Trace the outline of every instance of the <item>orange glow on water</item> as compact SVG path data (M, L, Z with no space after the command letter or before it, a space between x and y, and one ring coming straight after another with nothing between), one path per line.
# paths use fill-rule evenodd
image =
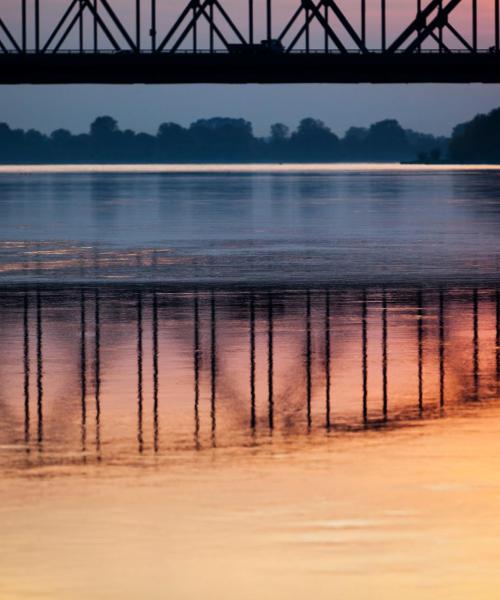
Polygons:
M156 291L118 292L69 291L61 296L42 291L33 295L13 294L14 305L7 305L3 370L4 388L9 391L3 402L12 424L1 432L7 444L22 440L27 424L30 428L30 444L37 440L36 423L42 416L43 444L60 444L95 455L94 438L99 435L100 453L114 453L115 446L133 453L138 439L141 451L161 448L173 451L185 447L253 443L272 429L275 437L300 436L314 429L357 429L371 423L393 425L417 418L458 410L474 399L495 397L497 369L495 296L493 291L354 290L336 291L214 292L180 293ZM26 338L21 337L20 318L26 318ZM27 312L14 304L27 302ZM28 410L30 423L22 423ZM19 401L24 388L25 403Z
M165 598L254 598L256 589L262 598L363 598L369 589L386 598L489 597L498 584L500 522L498 518L499 460L499 297L495 289L435 289L404 288L264 290L184 290L69 287L4 291L1 300L2 344L0 411L2 544L0 590L5 598Z

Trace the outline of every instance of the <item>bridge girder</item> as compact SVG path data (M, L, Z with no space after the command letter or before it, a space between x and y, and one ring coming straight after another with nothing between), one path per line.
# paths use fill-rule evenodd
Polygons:
M4 84L191 84L221 84L350 83L500 83L500 55L487 53L465 54L396 54L392 55L374 54L301 54L293 53L274 56L237 56L226 53L171 54L162 53L158 54L72 54L23 55L17 54L0 54L0 81Z

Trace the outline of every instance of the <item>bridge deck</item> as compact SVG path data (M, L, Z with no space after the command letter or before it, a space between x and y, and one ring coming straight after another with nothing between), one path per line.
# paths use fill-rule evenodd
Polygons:
M234 84L249 83L442 83L500 83L500 54L487 52L439 53L350 53L346 54L317 52L258 55L243 55L227 53L156 53L110 52L88 53L63 52L54 54L18 53L0 54L0 84L53 84L64 83L83 84L90 83L131 84L230 83Z

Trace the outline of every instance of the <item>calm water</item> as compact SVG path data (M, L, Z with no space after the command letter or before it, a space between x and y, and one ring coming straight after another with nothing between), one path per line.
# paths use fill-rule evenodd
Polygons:
M500 216L496 170L369 168L235 170L225 173L211 167L172 172L92 172L0 171L0 490L0 598L108 599L115 598L325 599L406 598L494 598L499 585L500 535L500 301L498 269Z
M369 283L497 281L499 254L500 208L497 201L500 171L476 169L443 170L390 167L352 170L337 166L328 170L319 167L301 171L279 167L265 172L248 166L245 171L206 168L197 172L124 171L116 172L72 172L60 167L53 172L16 172L15 167L0 171L0 281L112 280L178 282L291 284L329 282Z

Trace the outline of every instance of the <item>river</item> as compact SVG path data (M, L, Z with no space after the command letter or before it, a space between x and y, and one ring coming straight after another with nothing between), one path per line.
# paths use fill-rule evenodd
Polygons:
M0 597L28 599L194 598L245 599L486 598L494 597L499 584L500 534L500 311L499 274L500 232L499 170L483 167L429 168L394 165L277 166L5 167L0 168L0 443Z

